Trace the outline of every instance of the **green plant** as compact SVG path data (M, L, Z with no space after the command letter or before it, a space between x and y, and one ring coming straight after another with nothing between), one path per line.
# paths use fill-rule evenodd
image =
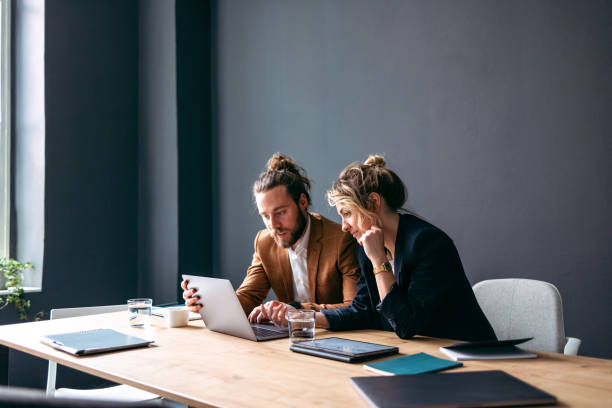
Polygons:
M26 300L23 296L24 292L22 283L24 272L34 269L33 263L27 262L23 263L13 259L0 257L0 270L5 279L5 287L8 292L5 296L0 296L0 311L12 303L18 313L21 320L27 320L28 316L27 311L30 307L30 300ZM40 320L44 313L41 311L36 314L34 320Z

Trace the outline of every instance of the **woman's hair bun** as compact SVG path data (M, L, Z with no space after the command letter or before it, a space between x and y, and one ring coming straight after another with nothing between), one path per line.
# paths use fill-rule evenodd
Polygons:
M296 165L292 159L288 156L281 153L276 153L268 160L267 165L268 170L277 171L285 170L293 172L297 174L299 173Z
M386 167L386 163L384 159L381 155L371 155L365 160L364 165L375 166L382 167L382 168Z

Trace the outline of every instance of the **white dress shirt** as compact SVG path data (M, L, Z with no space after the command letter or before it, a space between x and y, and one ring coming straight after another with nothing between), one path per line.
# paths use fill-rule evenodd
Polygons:
M289 258L293 277L294 301L302 303L311 302L310 292L308 284L307 259L307 254L310 232L310 217L307 213L307 224L306 229L302 237L294 249L288 248Z

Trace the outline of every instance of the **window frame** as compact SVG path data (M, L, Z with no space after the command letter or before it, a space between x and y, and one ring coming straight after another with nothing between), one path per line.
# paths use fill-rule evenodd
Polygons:
M11 166L11 61L11 0L0 0L0 82L0 193L0 257L9 257L10 253L10 234ZM3 284L3 277L0 277L0 285Z

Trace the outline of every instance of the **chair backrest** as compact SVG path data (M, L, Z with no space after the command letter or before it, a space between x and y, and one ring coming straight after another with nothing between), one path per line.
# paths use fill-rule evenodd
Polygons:
M68 308L52 309L50 312L50 320L98 314L115 312L127 310L127 304L121 304L119 305L111 305L87 307ZM55 392L57 367L57 363L50 361L49 360L46 394L50 396L53 396Z
M86 307L68 308L52 309L50 312L50 320L56 319L74 317L107 313L109 313L127 310L127 304L120 304L118 305L112 305L98 306Z
M496 279L481 281L473 286L473 290L478 302L500 340L515 338L534 337L531 341L522 344L521 347L534 350L562 353L566 340L564 331L563 312L561 297L556 287L548 282L528 279Z
M0 385L0 408L49 408L51 407L58 408L151 408L161 406L155 401L131 402L112 401L96 399L82 398L56 398L47 396L42 390L38 389L24 388Z

